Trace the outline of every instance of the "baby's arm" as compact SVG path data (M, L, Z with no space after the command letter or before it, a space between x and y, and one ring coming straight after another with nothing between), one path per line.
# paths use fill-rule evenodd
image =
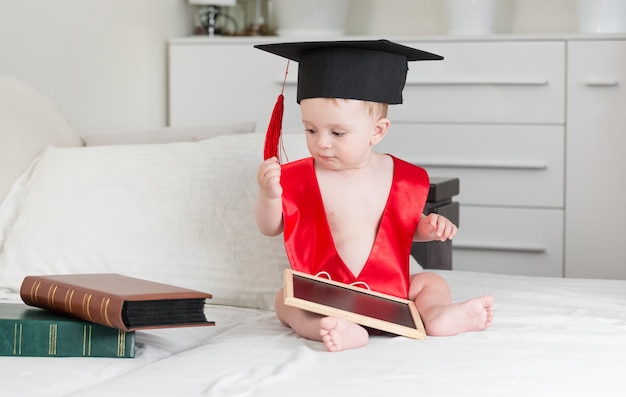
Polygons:
M434 213L427 215L422 215L415 233L413 240L419 242L436 241L434 240L444 241L453 239L457 231L457 226L445 217Z
M281 169L277 159L274 157L264 161L258 169L257 178L259 186L259 192L256 205L255 213L257 225L260 231L264 234L270 236L275 236L283 232L282 204L282 188L280 184Z

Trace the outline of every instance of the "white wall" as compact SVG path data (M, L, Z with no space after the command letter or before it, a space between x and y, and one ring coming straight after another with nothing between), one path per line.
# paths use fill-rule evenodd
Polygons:
M447 25L446 21L445 0L351 0L347 28L347 34L416 34L442 34L446 32ZM576 13L575 6L576 0L497 0L497 12L495 29L497 33L560 33L576 31Z
M82 133L117 131L152 128L167 125L167 39L171 37L183 37L192 33L192 10L185 0L0 0L0 74L13 75L26 81L41 91L58 105L74 127ZM441 34L446 30L444 0L351 0L347 30L349 34L391 35L396 34ZM500 5L498 15L497 32L520 33L571 32L575 30L575 0L498 0Z
M82 133L149 128L166 125L166 96L167 38L189 35L193 29L187 0L0 0L0 74L16 76L33 85L58 105L74 127Z

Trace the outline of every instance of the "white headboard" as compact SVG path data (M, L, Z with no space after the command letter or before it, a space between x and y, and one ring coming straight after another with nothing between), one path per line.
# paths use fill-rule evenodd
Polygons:
M82 138L70 127L65 119L50 101L33 88L21 81L10 77L0 76L0 203L3 201L13 183L23 172L37 155L47 146L70 147L83 145Z

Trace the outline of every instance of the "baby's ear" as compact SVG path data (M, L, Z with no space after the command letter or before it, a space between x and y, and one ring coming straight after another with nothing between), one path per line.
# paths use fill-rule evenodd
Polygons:
M390 120L386 118L381 118L376 122L371 139L371 145L375 145L381 141L386 134L390 126Z

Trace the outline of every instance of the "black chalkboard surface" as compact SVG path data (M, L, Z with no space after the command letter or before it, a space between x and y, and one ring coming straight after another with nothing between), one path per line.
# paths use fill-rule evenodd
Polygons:
M284 304L323 315L345 318L356 323L379 330L416 339L424 339L426 335L425 330L414 302L389 295L380 293L295 271L287 268L284 273Z

